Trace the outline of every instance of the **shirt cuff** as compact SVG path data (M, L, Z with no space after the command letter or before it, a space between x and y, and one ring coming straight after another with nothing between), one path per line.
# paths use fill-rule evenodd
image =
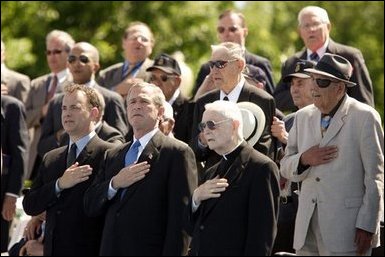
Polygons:
M116 194L118 190L114 189L112 186L112 179L111 179L109 184L107 197L109 201L110 200L116 195Z

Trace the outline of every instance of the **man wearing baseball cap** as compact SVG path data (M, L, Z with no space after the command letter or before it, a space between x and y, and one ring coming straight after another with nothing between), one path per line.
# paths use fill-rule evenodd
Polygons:
M181 80L181 71L178 62L167 54L163 53L155 58L153 66L149 67L146 71L151 72L150 81L161 89L165 96L166 100L172 107L174 111L175 126L173 131L175 138L188 143L191 135L191 125L190 125L192 117L193 107L186 97L181 94L180 86Z
M297 182L302 182L295 228L294 241L293 245L297 255L370 255L372 247L377 247L380 243L380 214L383 210L384 168L384 137L380 116L375 109L348 96L346 92L348 87L359 86L350 81L353 68L349 61L342 56L326 53L319 61L315 67L304 70L310 73L314 82L312 91L313 105L306 106L297 112L293 126L290 132L284 158L281 161L281 174L288 179Z

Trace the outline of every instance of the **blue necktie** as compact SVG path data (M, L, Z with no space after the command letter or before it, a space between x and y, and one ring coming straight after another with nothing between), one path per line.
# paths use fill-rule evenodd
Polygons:
M329 125L331 120L331 116L327 115L321 118L321 130L322 136L323 136L327 129Z
M141 145L138 139L134 144L132 144L130 148L127 152L125 158L125 167L126 167L134 163L137 159L138 154L139 150L139 148ZM122 189L121 198L121 200L126 192L127 188Z
M318 56L317 52L312 52L314 53L310 54L310 60L313 61L318 62L319 60L319 54Z

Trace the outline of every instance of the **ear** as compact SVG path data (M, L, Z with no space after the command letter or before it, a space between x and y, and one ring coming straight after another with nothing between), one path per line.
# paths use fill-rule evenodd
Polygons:
M90 112L90 116L92 117L95 122L98 122L98 120L100 113L97 107L92 107Z
M98 63L94 63L93 73L96 74L97 72L100 68L100 64Z
M233 120L232 125L233 123L233 128L235 131L239 131L238 130L240 124L240 121L236 120Z
M162 120L163 119L164 111L165 113L165 108L162 106L161 105L158 109L158 120Z
M248 28L243 28L244 30L244 37L246 38L248 35Z

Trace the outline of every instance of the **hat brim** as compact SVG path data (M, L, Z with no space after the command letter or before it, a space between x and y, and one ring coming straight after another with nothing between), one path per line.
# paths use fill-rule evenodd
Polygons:
M147 68L146 72L147 71L151 71L155 69L158 69L163 71L169 74L171 74L182 75L178 73L173 69L168 67L155 66L154 66Z
M303 73L293 73L291 74L290 74L285 77L284 76L283 82L287 83L291 81L293 77L302 78L304 79L311 78L311 76Z
M247 141L249 145L253 146L257 143L263 132L265 127L266 121L265 115L262 109L257 105L253 103L249 102L239 102L237 104L241 111L243 119L243 127L244 137L246 141ZM251 112L256 122L252 124L243 117L247 117Z
M306 72L312 73L325 76L331 78L335 79L336 80L344 82L348 87L352 87L356 85L356 83L346 80L339 78L329 73L321 71L315 69L309 68L310 69L305 69Z

